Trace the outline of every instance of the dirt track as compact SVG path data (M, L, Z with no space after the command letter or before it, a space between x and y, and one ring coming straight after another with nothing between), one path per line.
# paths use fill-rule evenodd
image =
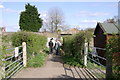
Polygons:
M87 72L84 68L72 67L69 66L65 67L61 60L60 56L53 55L49 55L47 60L46 65L40 68L26 68L19 72L14 78L79 78L83 79L87 78L85 79L90 79L90 77L93 77L91 75L87 73Z

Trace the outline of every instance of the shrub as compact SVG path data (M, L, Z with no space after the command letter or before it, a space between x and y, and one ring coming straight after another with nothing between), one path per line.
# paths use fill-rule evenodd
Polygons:
M12 35L12 45L16 47L17 46L19 46L23 43L21 42L26 42L27 46L27 50L30 51L27 53L34 53L32 52L36 53L39 53L41 49L42 50L44 47L45 49L47 38L46 37L36 34L34 34L30 32L24 32L26 31L22 32L17 32Z
M2 42L10 42L11 40L11 35L3 35L2 38Z
M3 35L2 38L2 45L0 46L4 47L2 46L6 47L6 49L12 48L13 47L11 41L11 39L12 35L10 34L6 35Z
M112 61L113 77L116 79L120 79L120 44L119 46L120 42L120 38L118 36L114 35L113 36L113 37L109 39L106 47L107 48L107 52L106 56L110 58L107 58L111 61Z
M75 35L69 36L64 37L64 41L63 44L64 42L63 49L65 52L65 56L68 56L68 58L66 59L63 58L64 61L66 61L64 62L69 64L72 65L80 65L78 64L83 65L83 53L82 53L84 46L85 38L85 34L86 36L85 32L81 32Z

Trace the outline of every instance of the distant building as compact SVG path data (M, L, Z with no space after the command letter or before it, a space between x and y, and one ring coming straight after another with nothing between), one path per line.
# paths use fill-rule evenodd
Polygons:
M0 27L0 31L2 32L6 32L6 31L5 27Z
M78 33L80 30L79 30L75 28L71 28L73 29L64 30L66 31L61 31L61 33L59 34L64 35L70 35Z

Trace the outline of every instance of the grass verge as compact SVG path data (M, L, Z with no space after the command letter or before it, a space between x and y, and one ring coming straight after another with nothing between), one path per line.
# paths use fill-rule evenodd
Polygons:
M33 58L28 61L27 67L39 67L43 66L44 63L46 58L47 54L39 53L40 54L36 54Z

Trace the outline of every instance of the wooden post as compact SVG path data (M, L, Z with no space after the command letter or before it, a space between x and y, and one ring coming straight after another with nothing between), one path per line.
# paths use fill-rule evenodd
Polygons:
M112 53L110 51L108 54L107 52L106 61L106 80L111 80L113 78L112 73Z
M26 47L26 43L24 42L22 43L23 51L23 64L25 68L27 65L27 54Z
M87 66L87 58L88 50L87 43L85 43L84 50L84 65Z

